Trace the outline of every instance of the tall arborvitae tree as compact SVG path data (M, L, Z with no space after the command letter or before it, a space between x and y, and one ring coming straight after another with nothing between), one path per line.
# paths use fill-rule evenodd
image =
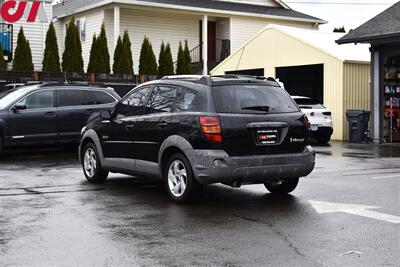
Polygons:
M165 56L166 64L165 71L165 75L174 75L174 64L171 49L171 47L169 43L167 43L165 50Z
M142 45L139 62L139 74L142 75L157 75L158 71L156 58L151 44L148 38L146 37L145 37Z
M4 58L3 48L0 42L0 71L5 71L7 68L7 63Z
M46 44L44 54L42 71L45 72L51 72L55 73L57 72L61 72L60 61L59 53L56 34L53 22L51 22L49 26L49 28L47 32L45 44Z
M116 74L123 74L123 72L122 59L124 46L121 37L119 36L118 38L116 47L114 52L113 63L113 73Z
M106 35L105 27L104 22L101 27L101 31L99 36L97 39L97 46L98 56L97 61L98 65L97 69L97 73L108 74L110 73L110 56L108 48L108 43Z
M89 63L88 66L87 73L97 73L98 59L99 54L98 53L97 44L98 44L96 35L94 34L93 36L91 48L90 53Z
M177 65L176 74L178 75L182 75L187 74L186 71L186 60L184 50L182 46L182 44L180 41L179 46L179 47L177 59Z
M79 31L75 24L75 20L73 16L68 25L67 31L65 39L65 49L62 58L63 62L62 63L62 68L64 72L73 72L82 73L84 72L83 67L82 49L80 40Z
M186 74L192 74L192 62L190 54L189 45L188 47L188 42L189 41L185 40L185 44L184 51L185 57L186 71L185 69Z
M161 77L166 76L166 63L165 50L165 46L164 42L162 42L159 55L159 63L158 72Z
M21 28L18 35L17 44L17 48L16 46L13 64L13 71L32 71L34 70L34 66L32 60L32 55L30 46L29 41L26 40L24 33L22 26Z
M133 63L133 58L131 44L128 31L125 31L123 37L123 60L124 68L123 74L131 75L134 74Z

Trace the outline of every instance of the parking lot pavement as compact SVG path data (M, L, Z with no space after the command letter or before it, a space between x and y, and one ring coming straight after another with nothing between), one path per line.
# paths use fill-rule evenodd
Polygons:
M250 186L234 189L219 185L206 187L200 198L191 205L177 205L170 202L160 182L114 174L106 185L92 185L85 181L74 150L66 151L26 152L2 155L0 159L0 266L342 266L399 266L400 250L400 163L400 146L351 145L333 142L331 146L315 148L318 152L316 169L308 178L303 180L291 197L273 197L260 185Z

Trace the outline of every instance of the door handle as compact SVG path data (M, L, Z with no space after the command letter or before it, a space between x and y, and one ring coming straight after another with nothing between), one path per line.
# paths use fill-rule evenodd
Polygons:
M132 130L132 128L133 130L135 126L133 124L129 124L125 126L125 129L128 131Z
M52 118L56 117L56 113L54 112L47 112L43 115L46 117L48 117Z
M164 121L161 122L157 125L161 128L166 128L168 126L168 122Z

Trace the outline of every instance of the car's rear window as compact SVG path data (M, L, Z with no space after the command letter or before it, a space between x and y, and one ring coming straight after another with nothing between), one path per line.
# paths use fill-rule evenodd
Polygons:
M287 93L280 87L261 85L228 85L224 86L218 86L214 87L213 91L216 104L217 113L232 113L255 114L262 114L269 113L267 114L287 113L298 112L299 110L295 103Z
M300 108L307 109L325 109L325 108L319 101L309 98L294 98L295 102L299 105Z

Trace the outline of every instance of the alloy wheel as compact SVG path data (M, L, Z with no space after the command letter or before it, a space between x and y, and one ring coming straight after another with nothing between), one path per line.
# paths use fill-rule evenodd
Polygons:
M86 151L84 157L84 169L87 176L91 178L95 175L96 169L97 168L96 155L95 151L91 148L89 147Z
M168 171L168 183L169 189L173 196L177 197L181 197L184 194L187 187L187 171L185 166L183 162L179 160L174 160L170 165Z

